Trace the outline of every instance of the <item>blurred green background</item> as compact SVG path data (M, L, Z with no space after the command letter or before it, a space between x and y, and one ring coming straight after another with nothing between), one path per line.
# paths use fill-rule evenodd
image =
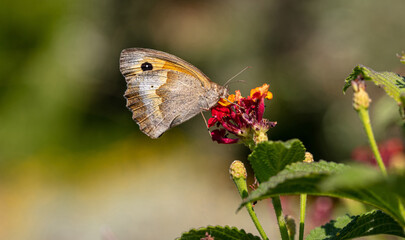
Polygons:
M231 91L241 89L243 95L247 95L250 89L268 82L275 98L267 104L266 116L279 124L268 133L271 140L301 139L317 160L343 161L349 159L352 149L367 142L351 103L351 90L344 96L341 90L345 79L356 64L363 64L378 71L389 70L405 75L405 69L394 55L405 49L404 0L380 1L376 0L238 1L161 1L65 0L21 1L2 0L0 7L0 239L172 239L191 228L217 224L235 226L257 234L245 211L234 214L240 200L228 175L228 166L235 159L245 160L249 151L242 145L219 145L210 140L201 117L197 117L167 132L159 140L151 140L139 131L125 105L124 92L127 84L119 71L119 55L122 49L130 47L154 48L174 54L197 66L215 82L224 83L246 66L253 67L236 78L242 82L231 84ZM398 110L393 100L386 98L381 90L370 85L372 118L378 140L400 135L397 125ZM272 212L264 203L257 207L270 238L279 238Z

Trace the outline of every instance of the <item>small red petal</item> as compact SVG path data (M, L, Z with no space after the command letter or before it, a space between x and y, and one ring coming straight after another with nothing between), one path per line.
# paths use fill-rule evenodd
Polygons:
M239 139L235 139L227 138L225 137L226 133L226 130L224 129L216 129L211 132L211 136L213 141L217 141L218 143L229 144L235 143L238 142Z
M218 143L229 144L233 144L238 142L240 140L238 139L224 138L223 137L222 142L218 142Z
M230 113L230 109L229 107L225 107L220 105L217 105L211 109L211 113L213 117L217 118L219 120L226 116L226 115Z
M257 119L259 123L262 119L265 109L264 98L261 98L258 103L257 115Z
M215 125L216 122L217 124L218 120L218 119L213 117L209 119L207 125L208 123L208 127L211 127Z

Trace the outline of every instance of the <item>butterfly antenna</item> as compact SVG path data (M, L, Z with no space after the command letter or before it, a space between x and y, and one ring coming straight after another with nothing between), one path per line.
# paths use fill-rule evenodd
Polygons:
M235 75L225 82L224 86L227 87L229 82L239 75L245 71L249 68L250 68L252 67L248 66L246 67L239 72Z
M237 80L234 82L242 83L246 84L247 83L246 80L244 80L240 79L242 80Z

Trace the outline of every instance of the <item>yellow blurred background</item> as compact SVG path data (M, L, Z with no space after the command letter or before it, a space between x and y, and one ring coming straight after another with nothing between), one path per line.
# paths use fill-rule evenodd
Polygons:
M246 66L253 67L236 78L230 90L240 89L245 96L250 89L268 82L275 98L267 104L266 116L279 124L269 132L269 139L276 140L301 139L317 160L343 161L349 159L352 149L367 142L351 104L351 92L342 95L343 82L356 64L363 64L379 71L394 71L405 76L405 70L394 55L405 49L404 0L381 1L373 0L241 1L159 1L67 0L19 1L3 0L0 7L0 239L87 239L173 239L189 229L210 225L231 225L258 234L245 211L234 214L240 199L228 175L228 166L235 159L246 160L249 150L240 145L219 145L211 141L201 117L197 117L165 133L160 139L152 140L140 132L125 105L124 92L127 84L119 72L118 59L122 49L132 47L152 48L168 52L183 58L199 68L217 83L224 83ZM378 140L402 135L398 123L398 110L393 100L383 96L383 90L370 86L373 122ZM265 200L256 209L270 238L280 238L272 211Z

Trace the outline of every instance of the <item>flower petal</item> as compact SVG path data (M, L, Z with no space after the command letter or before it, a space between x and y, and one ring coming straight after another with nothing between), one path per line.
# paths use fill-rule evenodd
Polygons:
M216 122L217 124L218 120L218 119L214 117L213 117L209 119L207 125L208 125L208 129L209 128L215 125Z
M264 83L262 86L251 90L250 96L242 97L239 90L235 91L235 94L229 95L227 99L223 98L211 109L212 116L208 122L208 127L216 126L220 129L213 130L211 133L212 140L217 142L226 144L235 143L240 139L246 142L246 137L250 136L251 130L255 132L259 131L265 133L270 128L275 126L276 122L270 122L266 119L262 119L265 109L264 99L273 99L273 94L268 91L269 85ZM229 133L237 136L236 139L226 137Z
M268 84L264 84L260 87L256 87L256 88L251 90L250 94L251 98L256 100L257 99L261 98L262 96L266 94L266 96L269 88L269 85Z
M273 97L273 93L269 91L268 90L266 97L265 98L269 100L271 100Z
M232 104L234 101L235 103L235 94L230 94L232 95L229 95L227 99L223 98L222 98L218 101L218 105L219 104L223 106L228 106Z
M218 104L211 109L212 116L220 120L224 117L228 115L231 111L229 108L230 107L225 107Z
M259 102L258 100L258 105L256 118L258 122L261 122L263 118L263 116L265 109L264 98L260 98Z
M240 140L239 139L235 139L227 138L225 137L226 133L226 130L224 129L216 129L211 132L211 136L213 141L217 141L218 143L229 144L236 143Z

